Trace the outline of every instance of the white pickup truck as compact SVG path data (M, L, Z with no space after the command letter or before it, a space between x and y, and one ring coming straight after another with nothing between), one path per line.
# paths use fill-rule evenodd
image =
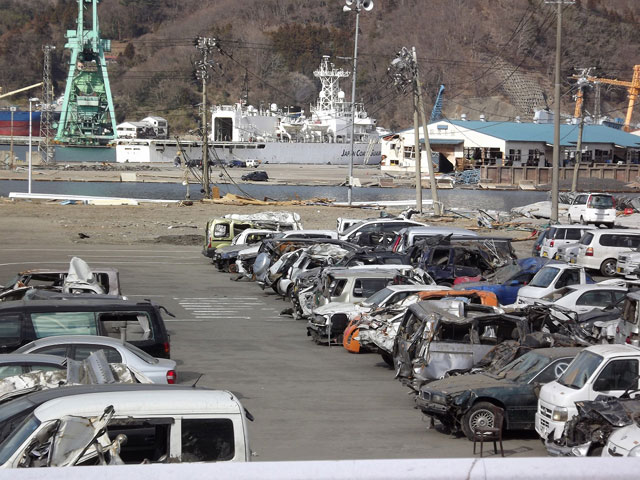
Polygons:
M537 411L535 415L535 428L540 437L550 442L562 436L566 422L578 413L575 403L581 401L594 400L600 395L620 397L627 389L638 389L640 365L640 347L626 344L607 345L602 344L589 347L579 353L558 379L543 386L540 391Z
M520 306L533 304L537 302L546 303L556 300L562 296L561 290L570 285L581 285L590 283L594 283L583 267L571 264L555 263L549 263L539 270L530 282L519 290L516 302L516 305Z

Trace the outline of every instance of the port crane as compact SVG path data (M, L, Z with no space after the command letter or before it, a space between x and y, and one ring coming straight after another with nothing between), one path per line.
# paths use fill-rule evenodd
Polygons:
M586 82L597 84L597 83L627 87L629 99L623 130L627 132L631 131L631 121L633 110L640 92L640 65L635 65L633 71L633 76L631 81L626 81L615 79L611 79L603 78L587 75L581 77L573 76L580 81L586 79ZM579 118L584 99L583 90L584 89L580 88L577 95L574 116Z
M77 145L103 145L117 137L115 116L107 70L105 55L111 48L111 42L100 37L97 8L99 0L77 0L78 6L77 26L75 30L68 30L66 34L67 42L65 46L71 53L63 104L55 140L61 143ZM92 18L92 26L85 29L84 10L87 4L91 4Z

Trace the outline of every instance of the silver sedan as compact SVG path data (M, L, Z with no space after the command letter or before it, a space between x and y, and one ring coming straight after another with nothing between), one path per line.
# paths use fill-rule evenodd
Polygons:
M145 352L130 343L109 337L86 335L70 335L66 336L53 336L36 340L25 345L13 353L38 353L66 357L80 361L85 359L92 353L102 349L109 363L120 363L126 365L135 372L139 372L155 383L173 384L177 382L176 365L175 360L154 358Z

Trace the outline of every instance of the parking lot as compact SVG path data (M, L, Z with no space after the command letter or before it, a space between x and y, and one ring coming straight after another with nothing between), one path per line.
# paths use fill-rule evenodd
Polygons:
M306 335L304 323L279 314L288 304L269 291L263 291L254 283L229 281L230 275L219 273L200 253L200 248L142 244L124 247L62 243L44 247L35 239L0 251L0 279L4 281L19 271L30 268L64 266L75 254L94 266L112 266L119 269L123 293L133 299L151 299L165 306L176 318L165 317L171 336L172 358L177 359L179 382L234 391L256 419L249 426L250 443L258 461L387 458L435 458L472 456L472 443L462 437L456 438L431 429L413 405L413 398L377 354L354 355L339 347L323 347L313 344ZM535 433L508 434L505 445L505 456L537 456L547 454Z

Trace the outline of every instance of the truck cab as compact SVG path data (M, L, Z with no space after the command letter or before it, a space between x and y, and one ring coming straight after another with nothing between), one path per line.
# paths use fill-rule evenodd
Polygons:
M578 413L575 402L593 400L600 395L619 397L629 389L638 390L640 363L640 348L632 345L594 345L580 352L567 368L561 377L557 380L543 386L540 391L535 419L535 428L541 438L550 441L559 439L562 435L566 422Z

